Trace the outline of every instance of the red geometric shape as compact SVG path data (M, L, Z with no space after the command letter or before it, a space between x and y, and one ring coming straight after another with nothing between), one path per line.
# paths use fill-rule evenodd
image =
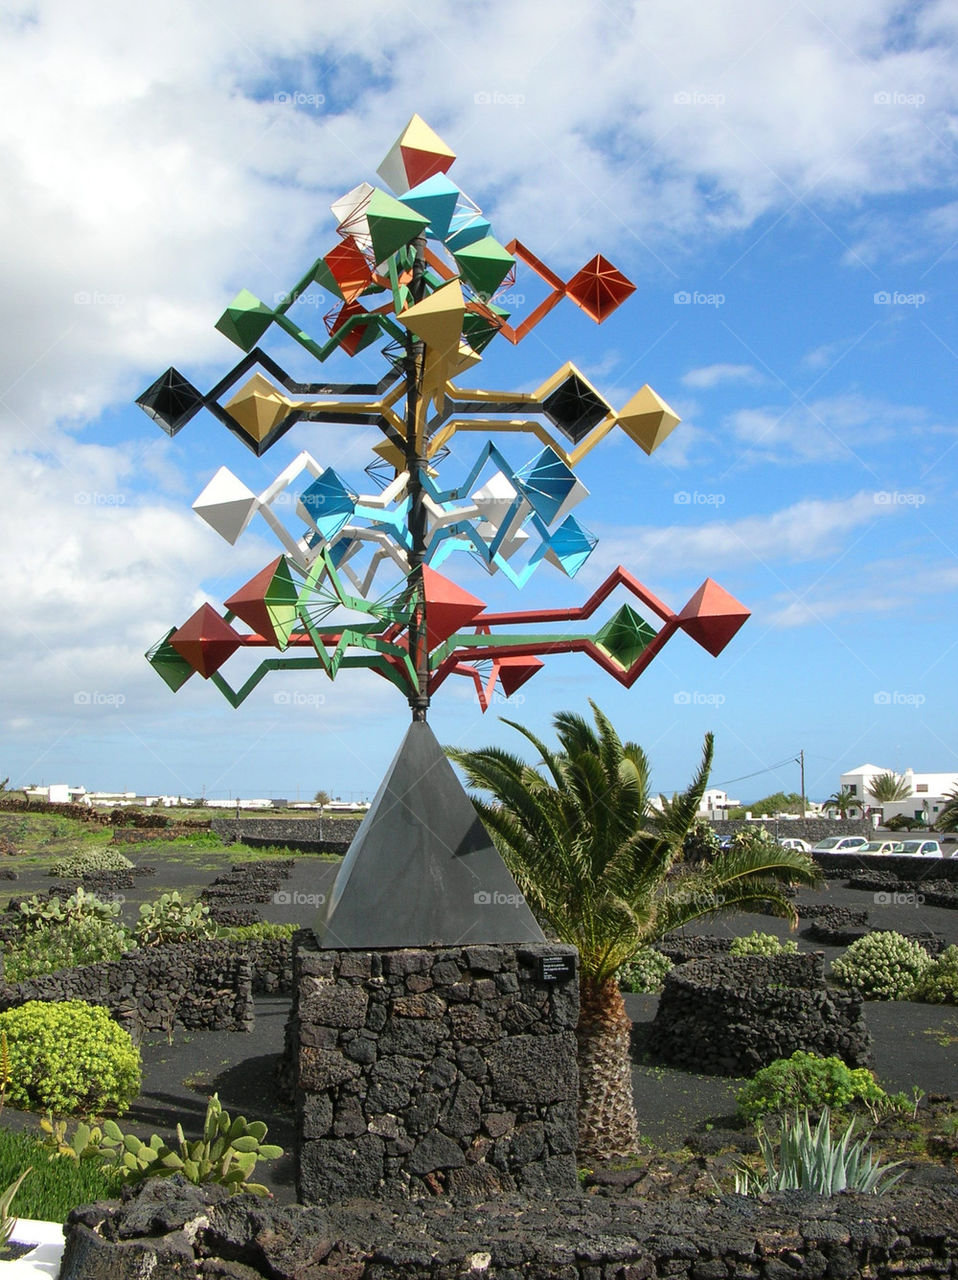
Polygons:
M372 281L372 274L365 257L352 240L345 240L325 255L323 259L337 283L345 301L349 303L359 297Z
M410 187L415 187L429 178L438 174L445 174L455 160L455 156L420 150L412 147L400 145L400 151L403 164Z
M357 324L341 339L340 348L350 356L355 356L361 348L375 339L379 329L374 325ZM332 337L349 320L355 316L370 314L357 301L350 301L325 317L326 328Z
M712 579L707 578L678 616L679 626L713 656L718 655L750 616L750 612Z
M186 662L206 680L241 646L242 641L238 635L209 604L205 602L184 624L169 637L169 643Z
M428 566L422 568L426 611L427 633L427 645L430 652L443 643L484 610L485 604Z
M598 254L565 285L565 293L597 323L601 322L635 291L635 286L607 260L602 255Z
M519 688L536 674L545 664L533 656L523 657L503 657L497 664L500 681L504 692L508 697L515 693Z

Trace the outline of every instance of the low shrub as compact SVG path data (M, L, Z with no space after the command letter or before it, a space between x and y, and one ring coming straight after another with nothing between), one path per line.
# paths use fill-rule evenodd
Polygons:
M853 943L832 965L832 973L840 982L857 987L866 999L885 1000L906 1000L912 998L919 981L932 962L929 953L917 943L894 931L871 933Z
M209 910L205 903L199 901L185 902L176 890L161 895L155 902L142 904L139 910L139 918L134 929L134 935L139 946L159 946L208 939L216 936L216 926L209 916Z
M122 1114L138 1094L140 1086L140 1056L128 1033L113 1021L105 1009L78 1001L54 1002L31 1001L0 1014L0 1031L6 1034L10 1075L6 1101L23 1110L50 1111L60 1114L95 1113L108 1108Z
M958 946L950 945L928 967L919 979L914 992L914 998L922 1002L958 1004Z
M651 946L639 950L630 961L620 967L617 973L620 985L623 989L633 993L656 993L661 992L666 975L673 966L673 961Z
M87 848L58 861L52 865L49 874L56 877L81 877L87 873L101 871L118 871L129 870L134 864L116 850L105 846Z
M736 1095L738 1111L746 1121L754 1122L769 1114L826 1107L840 1109L858 1100L872 1106L880 1106L889 1097L877 1083L872 1072L865 1068L851 1069L837 1057L824 1057L799 1050L787 1058L780 1058L758 1071Z
M853 1119L837 1141L831 1133L829 1108L825 1107L816 1126L812 1129L807 1109L784 1119L777 1142L763 1131L758 1134L759 1149L765 1168L759 1173L743 1165L736 1174L735 1189L737 1194L752 1195L776 1191L799 1190L829 1196L845 1190L867 1194L885 1194L904 1176L891 1172L901 1161L883 1165L869 1153L868 1136L852 1142L855 1123Z
M774 935L755 930L751 934L734 938L731 943L730 954L735 955L757 955L772 956L785 953L797 953L797 943L793 940L787 940L783 942Z
M15 982L68 968L119 959L132 945L130 934L119 922L119 903L102 901L81 888L67 899L42 899L35 895L21 902L14 918L17 930L4 955L4 973L7 981Z
M260 921L252 924L239 926L220 926L217 932L218 937L236 942L282 939L291 938L299 926L291 923L280 924L264 921Z
M51 1161L41 1140L31 1133L0 1128L0 1185L7 1186L25 1168L32 1166L32 1171L19 1189L14 1205L15 1212L22 1217L61 1223L75 1206L118 1197L121 1181L118 1175L98 1162Z

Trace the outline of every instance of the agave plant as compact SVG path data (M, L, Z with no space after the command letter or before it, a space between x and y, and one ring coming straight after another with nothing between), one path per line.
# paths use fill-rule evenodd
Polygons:
M829 1108L824 1108L816 1126L812 1128L807 1109L785 1118L777 1145L763 1129L757 1136L765 1171L759 1173L743 1165L736 1173L735 1194L750 1195L773 1191L802 1190L828 1196L847 1190L870 1194L884 1194L903 1177L903 1173L891 1173L901 1162L883 1164L870 1154L868 1145L871 1134L852 1142L855 1125L854 1119L837 1140L831 1133Z

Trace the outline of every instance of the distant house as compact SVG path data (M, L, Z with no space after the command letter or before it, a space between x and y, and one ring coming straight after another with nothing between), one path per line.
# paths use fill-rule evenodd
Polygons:
M883 824L898 815L924 823L929 826L933 825L939 813L947 802L947 796L958 784L958 772L916 772L909 767L900 775L892 768L866 764L841 775L840 785L847 788L873 811L880 810ZM879 804L871 798L869 788L876 776L892 773L902 778L909 788L908 796L900 800Z

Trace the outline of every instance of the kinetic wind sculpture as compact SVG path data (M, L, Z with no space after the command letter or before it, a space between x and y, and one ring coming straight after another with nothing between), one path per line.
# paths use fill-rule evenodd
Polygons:
M408 696L414 723L341 870L325 922L327 946L419 945L428 941L520 941L542 936L526 908L455 913L448 899L476 887L479 897L516 890L425 723L430 697L450 674L472 679L484 711L498 686L509 697L540 670L545 654L582 651L628 688L678 629L717 656L748 617L748 611L709 578L677 614L619 567L579 609L495 613L437 570L454 552L465 551L521 588L544 560L572 578L587 560L597 541L570 511L588 495L572 468L617 427L650 455L679 420L647 384L616 411L570 362L528 394L457 387L497 334L517 344L565 297L601 324L635 289L601 254L565 282L517 240L502 246L478 206L446 176L456 155L415 115L377 171L395 195L364 182L331 205L340 238L273 307L243 289L215 326L248 354L205 395L171 367L136 402L172 437L204 406L260 457L298 421L376 426L383 436L366 471L377 492L359 493L331 467L303 451L258 495L222 466L193 504L196 512L232 544L259 513L283 547L280 555L225 601L225 614L206 604L152 647L146 658L174 691L198 672L238 707L269 670L372 668ZM354 355L382 337L388 369L377 384L297 383L256 344L274 324L322 363L336 349ZM457 432L531 434L540 448L518 468L489 440L465 473L445 488L438 471ZM552 289L515 329L496 300L520 261ZM322 343L302 330L288 312L314 283L340 300L325 322L329 337ZM621 586L660 622L657 628L625 602L594 631L576 631ZM235 689L220 672L238 649L276 649ZM416 817L421 848L396 859L395 806ZM395 904L411 895L401 883L415 865L435 886L399 921ZM293 495L300 526L292 532L279 516ZM378 902L388 906L389 925L378 931L369 924ZM455 853L436 880L440 847ZM562 622L558 635L528 628ZM433 847L421 834L433 822Z

